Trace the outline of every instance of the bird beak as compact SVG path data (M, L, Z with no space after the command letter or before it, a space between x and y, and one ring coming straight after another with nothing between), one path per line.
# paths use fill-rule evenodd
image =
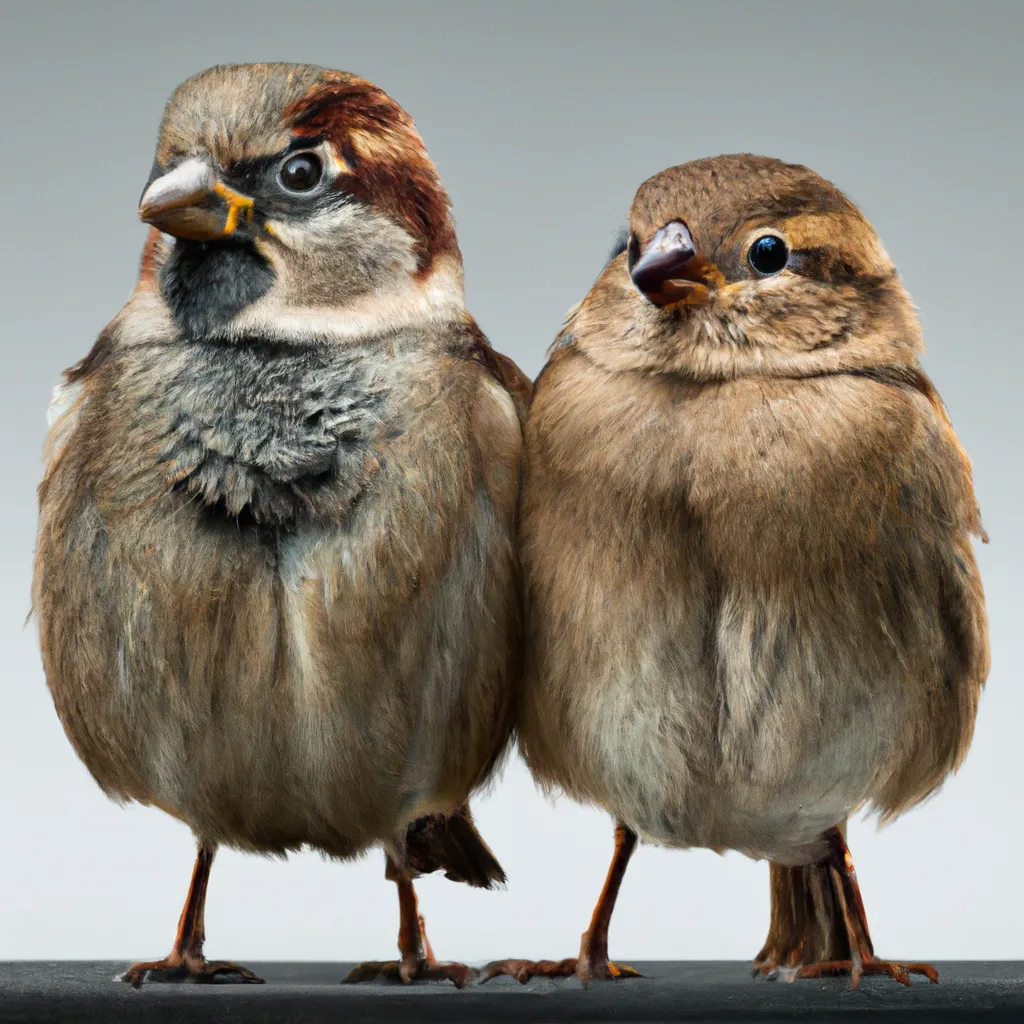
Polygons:
M671 221L655 232L629 271L634 284L652 303L661 306L673 303L702 304L709 301L709 286L716 275L714 266L699 256L689 229L680 221Z
M139 215L142 220L171 235L181 238L207 241L226 238L235 232L240 222L250 220L253 209L253 200L232 190L219 181L209 164L197 158L190 158L148 184L140 201Z

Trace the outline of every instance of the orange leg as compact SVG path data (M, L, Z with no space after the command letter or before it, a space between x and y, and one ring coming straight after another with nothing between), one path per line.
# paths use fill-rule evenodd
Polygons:
M484 981L500 975L509 975L524 984L533 976L563 977L576 974L584 985L594 978L606 980L641 976L631 967L624 964L615 964L608 959L608 931L615 904L628 863L636 846L638 836L624 825L618 824L615 830L615 850L605 883L593 913L589 927L582 937L579 956L558 961L533 961L512 959L492 962L485 970Z
M435 959L426 934L424 918L419 914L416 894L411 880L388 858L385 877L395 882L398 890L400 913L398 945L400 959L393 961L367 961L356 966L342 982L348 984L370 981L380 977L396 979L407 985L415 980L450 980L459 988L467 987L474 974L468 966L458 963L440 963Z
M852 988L857 988L863 974L884 974L906 985L910 985L910 974L920 974L937 984L938 974L934 967L926 963L881 960L875 956L863 902L850 853L840 828L835 826L824 835L829 850L820 864L799 867L771 866L772 914L768 940L756 959L754 971L774 978L780 971L787 971L789 980L844 974L850 974Z
M210 871L216 848L200 843L187 898L179 922L172 952L162 960L135 963L120 978L138 988L146 979L177 982L211 982L219 975L235 974L242 983L263 983L261 979L248 969L227 961L206 961L203 955L203 947L205 940L205 900Z

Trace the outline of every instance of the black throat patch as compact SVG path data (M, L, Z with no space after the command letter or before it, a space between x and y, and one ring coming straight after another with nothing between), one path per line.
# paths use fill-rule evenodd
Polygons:
M160 270L159 278L161 291L176 324L186 335L203 337L223 326L241 311L264 295L273 286L275 275L269 264L251 245L244 242L203 242L178 239Z
M139 409L141 414L162 424L161 467L168 489L182 493L216 519L283 527L322 518L338 522L369 485L380 464L372 455L373 444L384 415L388 394L380 355L371 348L325 344L292 345L249 337L231 343L191 339L162 351L173 360L157 401Z

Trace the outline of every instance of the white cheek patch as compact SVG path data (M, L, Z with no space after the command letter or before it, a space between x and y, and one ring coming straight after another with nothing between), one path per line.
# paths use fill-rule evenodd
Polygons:
M318 241L327 242L336 239L339 233L359 228L365 219L365 214L352 204L346 204L306 220L298 224L292 224L284 220L268 219L266 225L269 233L283 245L293 249L300 249Z
M265 333L285 341L306 342L317 340L348 342L370 339L405 328L423 327L465 317L465 304L461 274L449 268L438 268L427 281L419 283L407 278L404 284L381 293L371 293L339 308L291 306L284 303L280 287L275 287L266 295L236 317L217 334L228 338Z

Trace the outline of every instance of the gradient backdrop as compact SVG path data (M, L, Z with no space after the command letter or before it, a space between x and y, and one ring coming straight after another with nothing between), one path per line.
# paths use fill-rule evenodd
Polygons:
M134 211L149 169L162 105L178 82L213 63L261 60L307 61L354 71L382 85L412 113L454 202L465 260L469 306L496 346L535 376L564 313L591 285L641 180L669 165L720 152L751 151L806 163L844 188L876 225L922 312L929 350L925 360L970 455L991 544L979 551L990 604L993 669L968 763L937 797L879 834L872 822L854 822L850 839L879 953L902 958L1022 958L1022 629L1021 261L1024 245L1021 200L1024 3L706 3L548 3L144 2L93 4L0 2L0 274L3 495L0 507L0 828L0 958L147 958L167 952L192 868L193 841L184 827L155 809L117 807L103 797L65 740L44 685L33 624L26 625L45 409L59 372L81 356L131 291L144 232ZM610 824L601 812L539 797L522 765L514 762L491 794L476 801L478 822L511 877L508 892L480 893L433 876L419 885L433 945L443 958L574 955L612 850ZM225 851L214 869L207 914L210 955L240 959L354 959L394 955L398 906L378 852L355 863L327 863L312 853L277 862ZM642 848L630 866L612 928L612 954L621 958L751 958L767 930L767 867L739 856Z

